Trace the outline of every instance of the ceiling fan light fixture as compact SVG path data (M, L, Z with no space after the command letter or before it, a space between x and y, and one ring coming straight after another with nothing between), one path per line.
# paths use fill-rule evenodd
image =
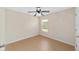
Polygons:
M36 7L36 10L34 11L29 11L29 13L34 13L34 16L44 16L44 13L49 13L49 10L42 10L41 7Z

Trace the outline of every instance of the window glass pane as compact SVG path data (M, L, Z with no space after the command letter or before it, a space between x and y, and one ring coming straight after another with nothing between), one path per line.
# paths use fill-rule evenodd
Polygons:
M41 21L41 30L47 32L48 32L48 19L45 19Z

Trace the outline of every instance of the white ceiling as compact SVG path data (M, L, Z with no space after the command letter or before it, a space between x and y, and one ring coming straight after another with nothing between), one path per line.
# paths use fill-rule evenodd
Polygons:
M18 12L22 12L28 14L33 15L33 13L28 13L28 11L35 11L37 9L34 7L5 7L8 9L13 10ZM49 10L50 12L48 14L55 12L58 12L69 8L71 7L41 7L42 10ZM45 15L47 15L46 13Z

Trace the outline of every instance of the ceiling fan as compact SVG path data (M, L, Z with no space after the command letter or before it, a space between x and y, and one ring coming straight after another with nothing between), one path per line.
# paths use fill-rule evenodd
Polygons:
M28 13L34 13L34 16L37 16L39 14L42 16L44 16L44 13L49 13L51 11L47 10L42 10L39 6L38 8L37 6L35 11L28 11Z

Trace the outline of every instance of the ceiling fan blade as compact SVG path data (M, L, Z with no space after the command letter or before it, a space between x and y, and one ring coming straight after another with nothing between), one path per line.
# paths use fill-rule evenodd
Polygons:
M40 15L45 16L43 14Z
M49 13L50 11L45 10L47 11L40 11L43 12Z
M28 11L28 13L35 13L37 11Z
M36 16L38 14L36 13L33 15Z
M44 16L44 13L43 15L41 11L41 15Z

